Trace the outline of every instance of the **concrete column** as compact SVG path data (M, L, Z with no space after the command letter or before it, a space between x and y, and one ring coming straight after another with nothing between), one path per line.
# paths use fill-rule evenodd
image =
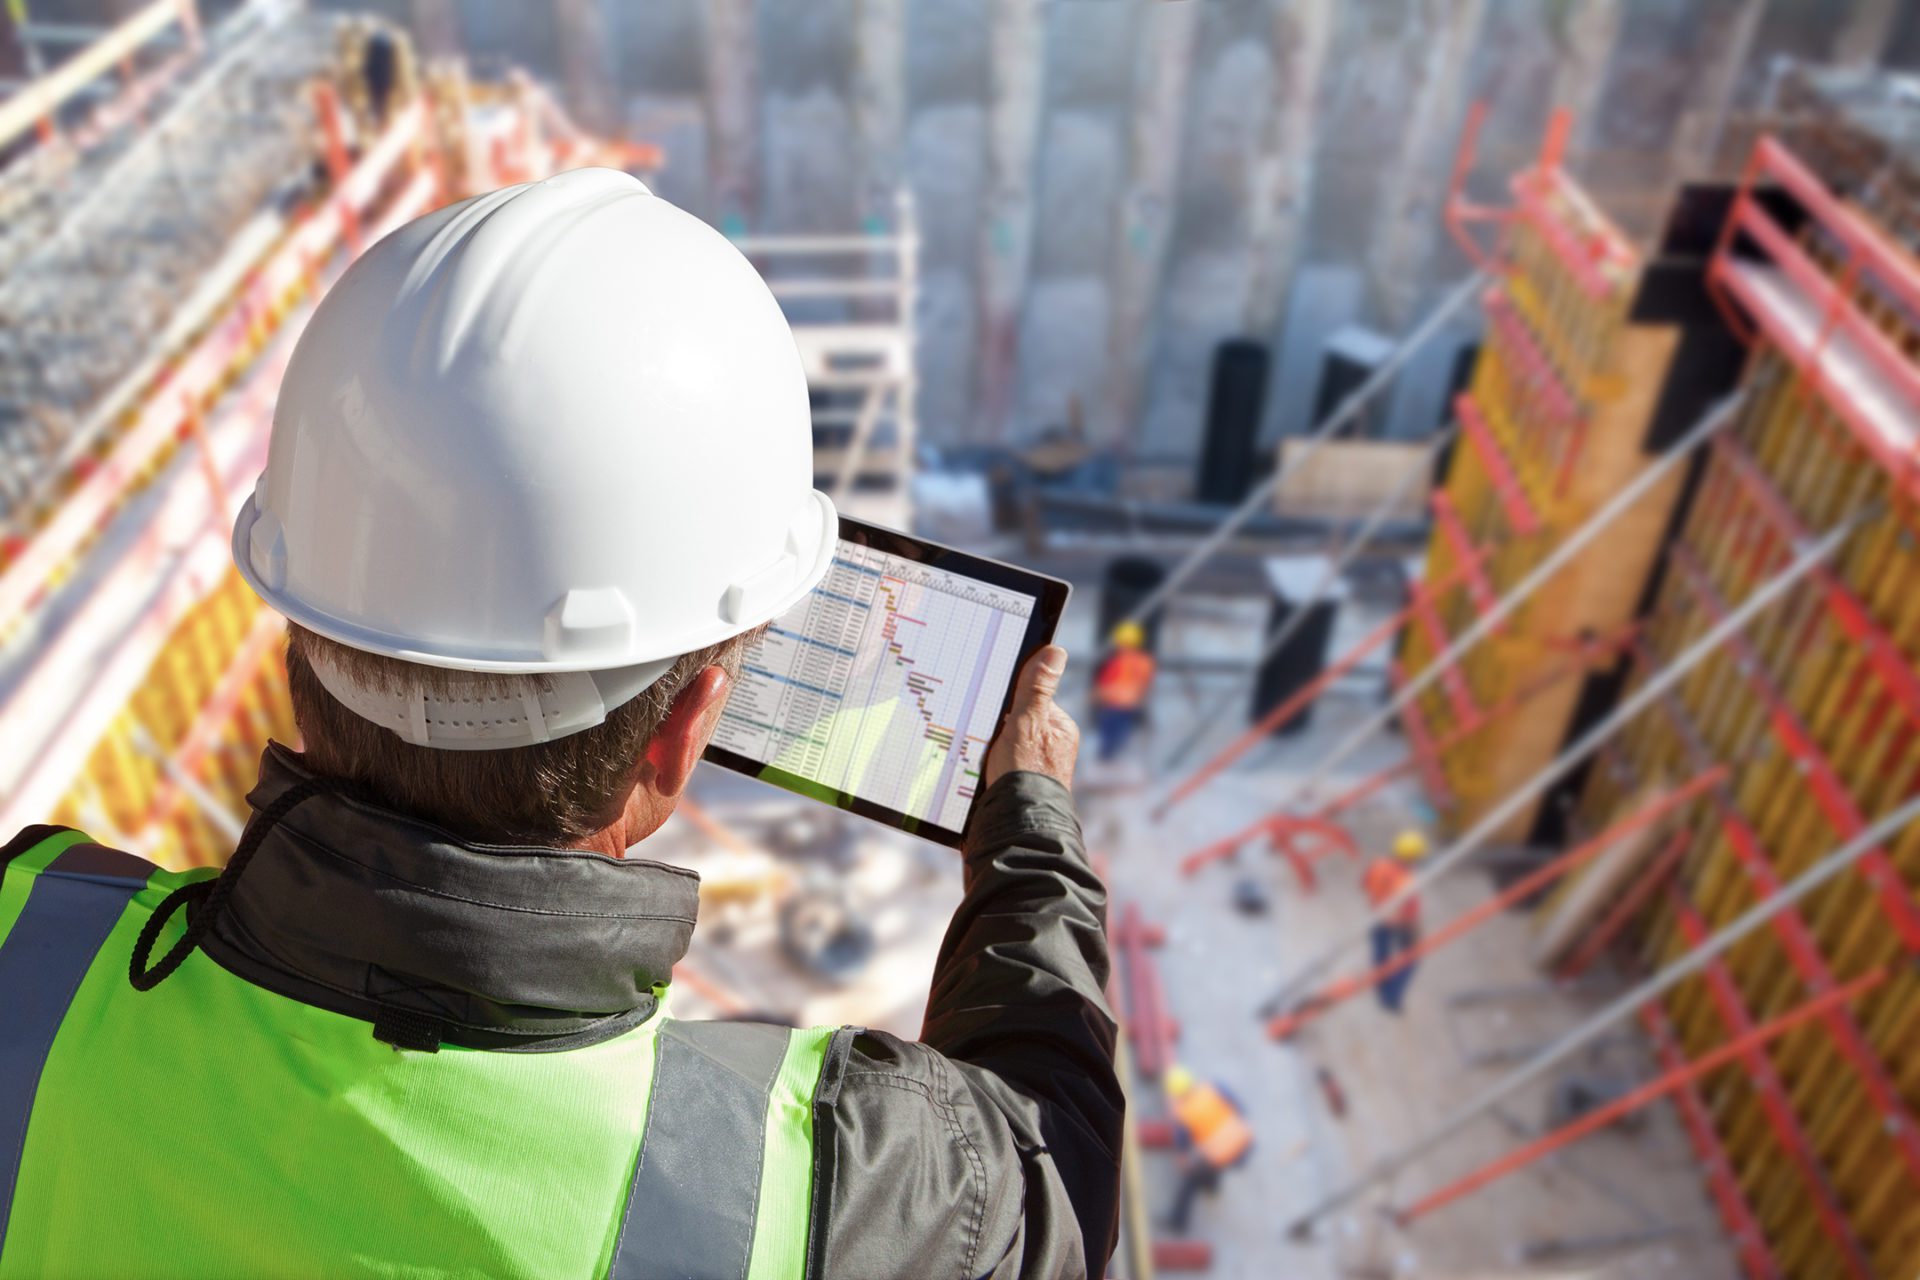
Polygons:
M1194 37L1201 11L1200 4L1152 4L1139 15L1134 88L1130 122L1127 185L1120 204L1113 251L1108 392L1105 415L1096 415L1096 430L1110 440L1132 438L1146 382L1146 367L1174 220Z
M1390 330L1404 326L1423 295L1434 237L1443 233L1442 204L1464 106L1469 62L1477 44L1487 6L1485 0L1421 0L1410 36L1420 47L1413 64L1418 80L1410 95L1406 131L1383 184L1368 268L1383 318Z
M904 115L904 0L855 0L855 79L852 109L857 140L856 163L863 188L861 208L864 215L890 209L893 189L903 179L902 138Z
M618 129L622 114L611 75L609 42L598 0L554 0L553 11L565 85L564 97L570 117L585 130L605 135Z
M412 25L423 58L427 60L460 56L464 48L455 0L411 0L410 6Z
M1277 326L1289 292L1311 206L1313 170L1324 67L1336 17L1334 0L1273 0L1274 91L1260 154L1249 190L1248 220L1250 275L1244 329L1259 338L1271 334Z
M706 25L705 49L711 202L722 230L732 232L750 227L758 210L758 67L757 6L753 0L708 0L703 9Z
M1678 131L1674 146L1669 153L1668 187L1706 173L1716 154L1767 4L1765 0L1736 0L1728 7L1734 11L1711 28L1718 36L1718 44L1696 62L1690 108Z
M1572 131L1568 139L1568 167L1577 171L1593 136L1612 58L1624 24L1623 0L1579 0L1568 13L1560 43L1560 55L1552 81L1551 106L1568 110L1572 118Z
M1836 65L1846 67L1869 68L1879 65L1884 56L1902 6L1901 0L1857 0L1851 12L1836 34L1829 59Z
M1020 310L1026 291L1032 237L1033 167L1043 95L1044 27L1041 0L992 0L989 11L990 58L987 153L987 206L979 252L980 330L976 437L983 440L1004 439L1009 432Z

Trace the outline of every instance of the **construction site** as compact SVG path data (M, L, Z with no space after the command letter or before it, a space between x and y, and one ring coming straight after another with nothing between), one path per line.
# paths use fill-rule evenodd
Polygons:
M1070 580L1061 702L1084 730L1074 804L1109 899L1110 987L1129 1102L1117 1277L1631 1277L1892 1280L1920 1278L1920 7L1891 0L1128 0L1098 5L1036 0L11 0L0 14L0 829L57 822L173 870L222 866L241 839L263 750L299 744L286 681L286 623L235 572L231 531L264 466L281 374L320 298L363 251L412 217L473 195L591 165L625 170L725 234L768 282L793 327L812 403L815 483L845 514ZM647 856L699 871L700 930L674 974L675 1016L870 1026L913 1039L963 871L955 851L705 764ZM1239 1117L1252 1141L1214 1168L1175 1103L1196 1080ZM1123 634L1153 660L1143 696L1109 717L1104 673Z

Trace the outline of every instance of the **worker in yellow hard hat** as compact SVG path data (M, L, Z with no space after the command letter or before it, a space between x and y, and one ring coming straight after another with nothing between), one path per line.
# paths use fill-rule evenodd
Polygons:
M1187 1233L1194 1201L1203 1192L1216 1192L1223 1172L1246 1162L1253 1147L1253 1135L1239 1102L1222 1084L1196 1078L1189 1068L1175 1063L1164 1072L1163 1082L1175 1126L1175 1139L1183 1163L1182 1176L1168 1223L1177 1235Z
M1416 876L1413 867L1430 851L1426 834L1413 827L1399 832L1392 844L1390 857L1375 857L1364 870L1362 885L1370 906L1376 912L1394 902L1389 914L1375 923L1371 931L1374 964L1378 968L1418 945L1420 903L1417 895L1408 893L1402 901L1395 902L1412 884ZM1383 1009L1399 1015L1416 965L1410 961L1375 984L1376 995Z
M1118 758L1143 716L1156 670L1155 660L1147 650L1147 632L1138 621L1124 620L1114 627L1110 639L1114 651L1097 671L1094 681L1095 725L1099 743L1099 759L1106 763Z

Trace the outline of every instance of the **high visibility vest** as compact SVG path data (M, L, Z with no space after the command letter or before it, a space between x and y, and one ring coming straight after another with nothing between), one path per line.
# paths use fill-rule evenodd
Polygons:
M230 974L200 951L152 991L135 992L127 977L136 937L166 894L212 869L174 874L60 828L10 860L0 881L0 1277L297 1275L686 1276L803 1277L808 1271L815 1092L829 1061L844 1061L852 1029L793 1030L756 1024L678 1022L662 1015L598 1044L552 1052L400 1051L372 1037L368 1023L284 997ZM185 928L176 911L152 951L164 955Z
M1252 1141L1251 1129L1230 1102L1211 1084L1201 1081L1171 1102L1175 1118L1185 1131L1200 1155L1215 1168L1229 1167L1246 1152Z
M1377 908L1388 901L1413 879L1413 873L1399 861L1384 857L1376 857L1367 866L1363 874L1363 889L1371 906ZM1419 902L1416 896L1407 900L1391 917L1391 923L1412 925L1418 922Z
M1095 683L1096 700L1103 706L1131 710L1139 708L1145 701L1155 672L1155 660L1144 651L1124 649L1115 653L1099 670Z

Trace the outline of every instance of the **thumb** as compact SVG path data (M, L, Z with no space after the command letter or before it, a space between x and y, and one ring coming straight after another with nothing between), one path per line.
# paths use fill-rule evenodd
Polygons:
M1014 702L1016 710L1023 710L1051 701L1056 693L1067 662L1067 652L1059 645L1048 645L1035 652L1022 669L1015 692Z

